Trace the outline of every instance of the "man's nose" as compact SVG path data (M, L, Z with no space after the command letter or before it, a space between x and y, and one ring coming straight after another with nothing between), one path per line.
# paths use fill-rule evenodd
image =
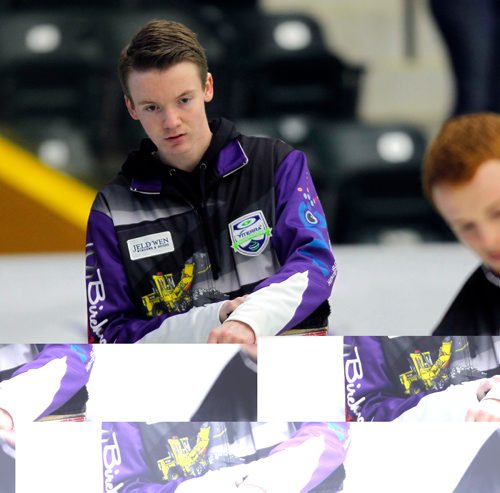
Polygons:
M177 111L171 109L167 109L163 111L163 127L167 129L175 128L178 126L179 122L179 116Z

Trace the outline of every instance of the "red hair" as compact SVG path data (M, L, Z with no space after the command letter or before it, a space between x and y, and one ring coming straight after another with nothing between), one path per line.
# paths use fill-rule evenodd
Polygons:
M432 201L432 188L440 183L455 184L462 184L472 179L478 169L483 163L492 159L500 159L500 115L494 113L482 112L455 117L445 122L438 134L429 147L423 166L422 178L424 191L428 198Z

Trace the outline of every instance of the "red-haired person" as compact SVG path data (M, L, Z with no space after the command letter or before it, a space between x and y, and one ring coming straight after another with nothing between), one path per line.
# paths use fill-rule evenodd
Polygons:
M423 184L425 193L459 240L479 256L482 263L472 274L460 291L434 332L435 335L458 335L500 334L500 115L485 112L458 116L446 122L431 144L423 165Z

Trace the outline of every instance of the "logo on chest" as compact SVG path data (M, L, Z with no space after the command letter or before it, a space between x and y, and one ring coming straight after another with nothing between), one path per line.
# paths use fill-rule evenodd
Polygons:
M175 250L170 231L164 231L166 232L157 233L131 239L127 241L128 251L129 249L130 259L134 261L140 259L158 255L171 252Z
M268 225L263 212L259 210L245 215L231 222L228 226L231 239L231 246L234 251L246 256L256 256L263 252L268 245L272 229Z

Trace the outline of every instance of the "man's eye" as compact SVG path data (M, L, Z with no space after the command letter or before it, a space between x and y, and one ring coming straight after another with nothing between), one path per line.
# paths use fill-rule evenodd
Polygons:
M157 106L155 105L149 105L144 108L145 111L150 112L154 112L157 108Z
M188 102L192 99L188 97L184 97L186 98L181 98L179 101L180 104L185 104L190 103Z

